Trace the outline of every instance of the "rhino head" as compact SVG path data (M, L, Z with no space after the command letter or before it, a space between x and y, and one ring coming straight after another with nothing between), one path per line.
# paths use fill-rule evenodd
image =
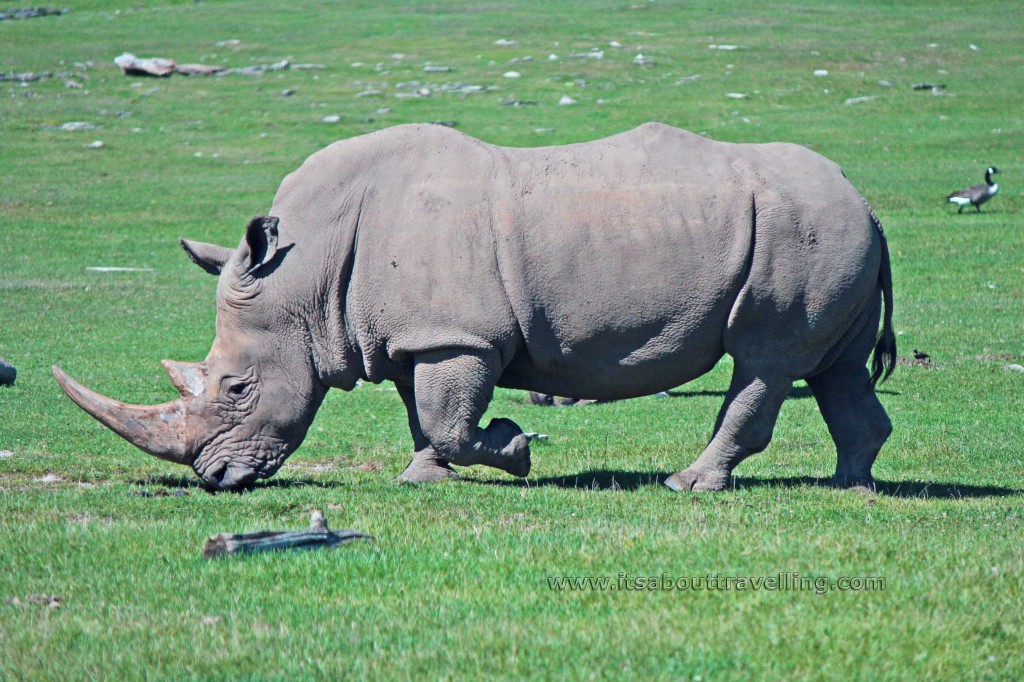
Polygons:
M289 247L278 248L278 218L260 217L252 219L238 248L233 249L183 240L182 245L194 262L211 274L219 275L217 301L217 335L212 348L203 363L187 363L164 360L162 365L182 396L177 400L154 406L129 405L98 394L73 380L56 366L53 370L58 382L68 396L94 418L142 450L161 459L191 466L210 489L234 489L272 475L301 443L328 388L319 377L309 349L308 331L297 313L287 311L287 303L271 284L272 276L281 265Z

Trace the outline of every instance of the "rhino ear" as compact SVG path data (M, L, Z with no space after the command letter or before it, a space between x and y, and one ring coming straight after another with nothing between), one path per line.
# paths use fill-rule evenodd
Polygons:
M248 248L248 253L243 255L242 261L247 273L252 273L272 260L278 249L278 218L269 216L256 216L251 220L246 229L245 242Z
M192 241L182 238L179 242L191 260L207 272L214 275L219 275L223 267L233 254L233 250L228 248L206 243Z

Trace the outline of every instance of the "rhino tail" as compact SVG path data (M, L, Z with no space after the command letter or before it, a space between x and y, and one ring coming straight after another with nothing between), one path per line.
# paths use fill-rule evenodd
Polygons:
M878 336L873 353L870 385L873 390L877 382L887 380L894 370L897 362L897 345L892 323L893 307L892 276L889 251L884 231L877 217L869 207L870 215L881 241L881 260L879 272L879 285L882 292L884 313L882 328Z

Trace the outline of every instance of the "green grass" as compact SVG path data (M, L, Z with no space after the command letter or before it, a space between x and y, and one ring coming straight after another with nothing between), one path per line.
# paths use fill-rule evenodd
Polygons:
M0 679L514 679L1020 679L1024 624L1022 527L1024 376L1005 367L1024 363L1024 240L1020 164L1024 143L1024 18L1015 2L814 3L542 2L152 2L79 2L63 17L0 22L0 71L69 72L28 86L0 82L0 354L19 367L18 385L0 390L0 483ZM902 366L881 392L896 429L874 469L882 492L871 498L814 485L835 467L831 440L804 386L785 404L771 448L739 466L736 491L676 496L657 481L689 463L706 443L729 376L728 361L671 397L568 409L530 407L519 392L499 391L490 411L552 437L536 447L528 485L489 471L467 471L465 482L413 488L393 484L411 451L400 400L385 384L329 395L302 448L276 477L243 495L204 493L189 471L146 457L91 420L61 394L48 369L58 363L86 384L129 402L157 402L175 396L157 361L204 358L214 334L214 282L189 263L176 244L179 236L234 245L248 218L266 210L281 178L330 141L400 123L454 119L460 130L495 143L526 146L589 140L655 119L728 141L786 140L804 144L839 162L884 221L893 255L899 343L931 354L935 367ZM619 575L883 576L885 591L552 592L548 577ZM329 551L208 562L199 556L203 540L213 532L304 527L312 508L324 509L332 525L371 532L378 540ZM123 77L111 61L122 51L237 67L286 59L325 66L249 77L144 79ZM955 215L942 196L979 179L986 165L1000 166L1002 191L980 214ZM433 90L428 98L395 97L410 80ZM452 82L499 89L463 95L442 91ZM93 265L153 268L153 272L95 273ZM91 122L96 130L72 132L55 129L70 120ZM938 95L910 88L920 81L947 85ZM30 595L59 596L59 608L33 602ZM564 58L598 47L605 58ZM451 66L451 73L424 73L426 63Z

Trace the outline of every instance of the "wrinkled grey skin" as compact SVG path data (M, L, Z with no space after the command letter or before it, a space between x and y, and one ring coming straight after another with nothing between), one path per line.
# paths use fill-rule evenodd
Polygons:
M626 133L584 144L530 149L499 148L439 126L406 125L336 143L315 154L283 181L267 217L255 218L235 250L182 240L193 260L218 276L216 341L204 363L167 368L184 397L160 410L176 410L165 435L145 426L148 416L121 417L113 400L91 409L79 395L93 395L69 379L61 383L83 407L147 451L191 466L211 488L234 488L273 474L299 445L329 387L351 390L358 380L394 381L408 411L415 454L402 479L427 482L456 475L449 465L485 464L524 477L530 469L529 442L517 425L503 418L478 426L496 386L603 400L637 397L676 387L709 371L726 352L734 358L733 378L710 442L695 463L665 481L673 490L725 489L738 462L768 446L781 404L795 381L806 378L837 447L836 484L872 487L871 466L892 427L874 392L875 381L891 372L895 361L889 258L885 238L870 209L834 163L797 145L740 145L715 142L662 124L647 124ZM865 366L874 349L873 373Z

